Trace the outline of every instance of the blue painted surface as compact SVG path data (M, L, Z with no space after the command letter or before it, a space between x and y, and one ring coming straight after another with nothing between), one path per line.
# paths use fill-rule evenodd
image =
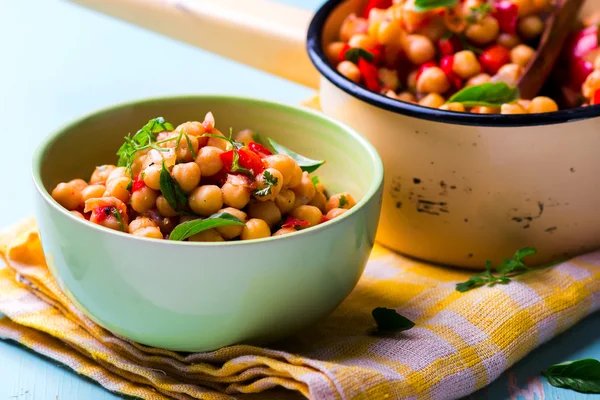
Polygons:
M29 175L29 159L39 140L50 131L77 116L114 103L142 97L199 92L241 94L295 103L311 95L309 90L274 77L255 71L188 46L64 2L43 0L32 2L13 0L0 0L0 46L3 56L0 65L0 111L3 149L0 159L1 204L0 211L0 226L7 226L32 213L32 190ZM80 378L67 369L11 343L0 342L0 399L31 400L36 399L85 400L105 400L118 398L91 382ZM556 362L584 357L600 358L600 314L596 314L536 351L483 391L471 398L510 399L509 376L515 375L518 387L525 388L529 378L536 378L541 369ZM566 400L586 397L564 390L552 388L545 384L545 398ZM285 3L315 9L322 0L278 0ZM533 399L533 395L512 398ZM273 398L283 398L280 393Z

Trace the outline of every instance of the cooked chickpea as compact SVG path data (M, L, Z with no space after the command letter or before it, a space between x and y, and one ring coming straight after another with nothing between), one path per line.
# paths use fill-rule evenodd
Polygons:
M366 19L357 17L355 14L351 14L344 20L340 29L340 40L347 42L351 39L350 38L356 34L362 33L366 33L368 29L368 22Z
M326 50L326 55L330 64L335 65L339 62L339 58L341 53L345 46L344 42L338 41L340 42L333 42L327 45ZM242 140L240 140L236 138L236 140L240 141Z
M466 82L465 86L473 86L478 85L489 82L491 78L490 74L485 73L481 73L471 78Z
M257 188L260 189L270 186L270 190L268 194L261 196L254 194L254 198L262 202L275 199L281 190L283 186L283 177L280 171L274 168L269 167L264 171L256 177ZM269 186L267 183L267 178L265 177L267 173L271 175L271 183ZM302 183L304 179L303 177Z
M420 65L435 58L436 50L431 40L425 36L416 34L407 35L404 46L404 50L408 59L414 64Z
M142 179L146 185L152 189L156 190L160 190L160 174L162 169L162 165L158 164L152 164L145 168L141 173Z
M209 229L196 234L190 237L189 238L188 240L192 242L220 242L224 241L224 238L214 229Z
M88 186L87 182L82 179L74 179L68 182L68 183L72 185L79 190L82 191Z
M386 20L386 9L378 8L372 8L369 13L367 20L368 20L369 25L371 25L378 22L380 23Z
M208 137L208 142L207 140L206 146L209 146L218 148L224 151L227 150L228 146L229 146L229 142L226 140L213 137ZM211 134L225 137L221 132L216 129L213 129L211 133Z
M388 90L385 92L385 96L393 99L397 99L397 97L396 93L392 90Z
M521 65L510 63L502 66L498 71L490 80L492 82L504 82L510 86L517 86L519 79L523 72L523 68Z
M282 214L286 214L290 212L293 208L295 203L295 194L292 190L288 189L283 189L275 199L275 203L279 209Z
M188 121L176 127L175 131L178 132L184 131L188 135L196 137L198 141L200 147L204 146L208 140L208 137L201 136L206 133L206 130L202 123L197 121Z
M294 228L282 228L280 229L271 236L279 236L296 232L298 231Z
M151 227L158 227L157 223L151 219L147 217L140 216L136 218L129 224L129 233L132 233L142 228Z
M436 93L440 94L444 93L450 89L450 83L447 76L441 68L437 67L431 67L424 70L419 77L417 83L417 91L423 93Z
M485 15L478 23L472 24L468 26L465 32L466 37L472 42L478 45L484 45L489 43L495 40L499 34L500 30L498 22L494 17L490 15Z
M236 237L240 236L243 230L243 226L237 226L234 225L221 227L216 228L217 232L225 239L230 240ZM228 213L238 218L241 222L246 222L248 217L246 213L240 210L230 207L222 209L218 211Z
M552 0L533 0L534 8L535 8L535 12L542 13L548 11L551 7L553 3Z
M440 95L436 93L431 93L419 100L419 105L426 107L433 108L438 108L442 106L445 102L445 98Z
M295 160L288 156L283 154L275 154L265 158L264 161L268 167L273 168L279 171L283 177L282 181L284 186L289 185L290 181L295 173L298 164Z
M260 219L251 219L246 222L241 235L241 240L247 240L258 239L267 237L271 236L271 232L269 227L267 223Z
M396 97L398 100L411 103L415 103L416 102L416 98L412 93L408 92L400 92Z
M510 104L502 104L501 109L501 114L526 114L526 110L517 103L512 103Z
M146 153L144 155L137 157L135 157L131 168L132 170L133 176L137 176L143 169L147 167L147 161L148 157Z
M464 50L458 52L454 54L454 59L452 68L453 72L457 74L460 78L464 79L468 79L481 72L481 67L476 55L473 51L468 50Z
M236 141L244 143L246 145L250 144L249 143L254 141L254 132L248 128L237 133L234 137Z
M582 93L584 97L588 99L592 99L596 91L600 89L600 70L595 70L590 74L589 74L582 86Z
M93 184L95 185L90 185L81 190L81 199L82 203L89 199L102 197L106 189L104 185Z
M177 161L182 161L187 162L194 161L194 156L197 156L199 148L199 142L197 137L190 135L183 134L181 138L177 143L175 152L176 152ZM206 137L202 138L206 140Z
M529 46L521 44L515 47L511 50L511 62L519 65L523 67L527 66L533 58L535 54L535 50Z
M400 21L396 19L381 21L376 32L377 41L381 44L385 46L390 45L398 41L404 34Z
M131 193L131 198L130 203L131 207L138 213L144 213L154 207L159 194L159 192L152 189L148 187L143 187Z
M310 227L318 225L321 221L322 213L320 209L314 206L306 205L302 205L293 210L291 214L292 217L308 222Z
M357 34L352 36L348 43L351 47L358 48L362 48L367 50L372 48L376 46L377 44L376 40L368 35L364 34Z
M544 21L540 17L536 15L531 15L526 17L519 20L517 27L518 31L520 35L523 39L528 40L534 39L541 35L544 29L545 25Z
M308 204L312 200L315 195L316 190L308 173L303 171L301 184L291 189L295 194L295 203L294 208Z
M106 180L106 182L108 182L114 179L125 177L131 180L131 177L126 167L118 167L111 171Z
M303 172L300 166L296 163L296 165L294 169L294 172L290 181L287 186L289 187L287 188L293 188L297 186L301 183L303 175Z
M420 27L416 32L417 33L425 36L435 43L442 38L444 34L448 31L444 21L443 17L439 16L435 16L425 25Z
M201 172L201 176L212 176L219 172L223 168L223 164L219 155L223 153L223 150L219 148L211 146L205 146L199 150L199 152L195 162L199 165Z
M120 200L125 203L130 199L130 193L127 187L130 185L131 179L126 177L119 177L106 182L106 188L103 196L105 197L109 196L114 197Z
M178 215L178 212L174 209L173 209L164 196L160 195L159 195L156 200L156 207L161 215L165 217L174 217Z
M599 55L595 57L594 62L594 69L596 70L600 70L600 55Z
M80 212L75 210L71 210L70 213L80 218L85 219L84 215Z
M553 112L558 111L558 107L556 103L551 99L543 96L539 96L532 99L527 111L531 114L536 113L542 113Z
M380 81L384 87L393 90L397 90L399 86L399 80L398 75L396 70L384 68L380 68L378 75Z
M277 206L274 201L264 201L266 202L252 201L248 206L248 217L260 219L265 221L269 227L273 227L275 224L281 220L282 216L281 212Z
M518 104L524 109L526 110L528 109L530 104L531 104L531 100L521 99L519 99L515 102Z
M500 110L495 107L491 107L479 106L471 109L471 113L480 114L498 114Z
M330 220L335 218L343 214L348 211L347 209L339 208L334 208L330 210L329 210L325 216L326 218Z
M158 227L149 226L147 227L143 227L134 231L132 234L136 236L137 236L156 239L163 239L163 235L161 231Z
M344 192L344 193L335 194L331 196L326 205L326 210L328 213L331 209L338 208L350 209L356 205L356 202L352 196L348 193Z
M518 9L518 16L522 18L526 16L535 12L535 9L534 0L510 0L513 4L517 5Z
M520 38L516 35L505 33L501 33L498 37L496 41L497 44L502 46L508 49L512 49L521 43L521 42Z
M318 190L312 200L308 203L309 205L314 206L320 209L322 211L320 212L325 212L325 208L327 200L325 194L319 191Z
M196 188L192 191L188 199L189 207L197 214L206 217L213 214L223 207L223 195L221 189L215 185L205 185Z
M350 61L344 60L337 65L337 71L342 75L352 81L356 83L360 82L361 76L360 71L356 65Z
M439 109L451 111L460 112L465 112L465 108L463 104L454 102L455 103L446 103L439 107Z
M249 188L242 184L237 184L234 182L228 182L223 185L221 189L222 193L223 203L229 206L234 208L241 209L245 207L250 200L251 194Z
M201 176L201 170L199 166L194 162L184 163L178 164L173 167L172 174L173 178L177 181L181 188L185 193L190 193L193 189L197 187L200 182Z
M94 171L91 176L89 183L92 184L104 184L110 174L116 167L115 165L104 165L102 166L98 166Z

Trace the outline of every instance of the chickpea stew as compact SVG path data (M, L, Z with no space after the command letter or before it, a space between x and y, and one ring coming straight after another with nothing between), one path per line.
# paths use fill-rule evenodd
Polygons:
M486 114L526 114L558 111L560 101L541 95L532 99L522 99L516 87L520 79L533 59L547 20L556 5L554 0L369 0L361 15L351 14L342 23L337 41L329 43L324 50L330 64L344 77L372 91L397 100L450 111ZM578 71L583 77L576 82L578 101L570 101L568 106L583 106L596 103L594 99L595 89L600 89L600 80L595 76L592 58L584 71ZM503 96L497 97L498 92L503 92ZM598 29L596 24L589 30Z
M326 222L343 214L357 203L350 193L329 194L316 175L312 175L325 161L313 160L298 154L269 138L264 138L248 129L226 136L216 128L214 116L209 112L203 121L188 121L175 128L161 117L152 119L134 135L128 135L116 154L120 157L117 164L97 166L87 181L79 178L57 184L51 194L53 199L76 216L108 228L148 238L182 241L213 242L257 239L288 234Z

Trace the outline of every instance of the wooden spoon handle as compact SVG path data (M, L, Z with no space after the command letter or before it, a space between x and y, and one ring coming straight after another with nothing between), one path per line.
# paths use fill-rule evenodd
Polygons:
M537 96L550 74L567 38L572 33L572 29L576 26L578 14L585 1L586 0L559 0L559 3L551 15L546 22L546 27L542 35L538 49L532 61L519 81L518 85L521 93L521 97L525 99L531 99Z

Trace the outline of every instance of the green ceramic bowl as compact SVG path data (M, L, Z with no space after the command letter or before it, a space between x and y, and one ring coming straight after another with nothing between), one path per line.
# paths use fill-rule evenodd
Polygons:
M331 312L353 289L362 273L373 245L380 212L383 176L382 163L375 149L361 136L351 129L317 112L253 99L209 95L153 99L124 104L102 110L71 123L49 136L36 152L33 161L33 176L37 190L36 213L48 266L63 290L90 318L114 333L143 344L180 351L207 351L238 343L261 344L279 339L313 323ZM207 111L212 111L220 130L251 128L311 158L328 160L318 172L319 179L333 191L350 191L359 202L351 211L332 221L291 235L245 242L203 243L160 241L136 237L104 228L75 217L56 203L49 194L57 183L79 177L89 177L95 166L116 162L115 152L128 132L134 132L151 118L162 116L174 124L203 118Z

